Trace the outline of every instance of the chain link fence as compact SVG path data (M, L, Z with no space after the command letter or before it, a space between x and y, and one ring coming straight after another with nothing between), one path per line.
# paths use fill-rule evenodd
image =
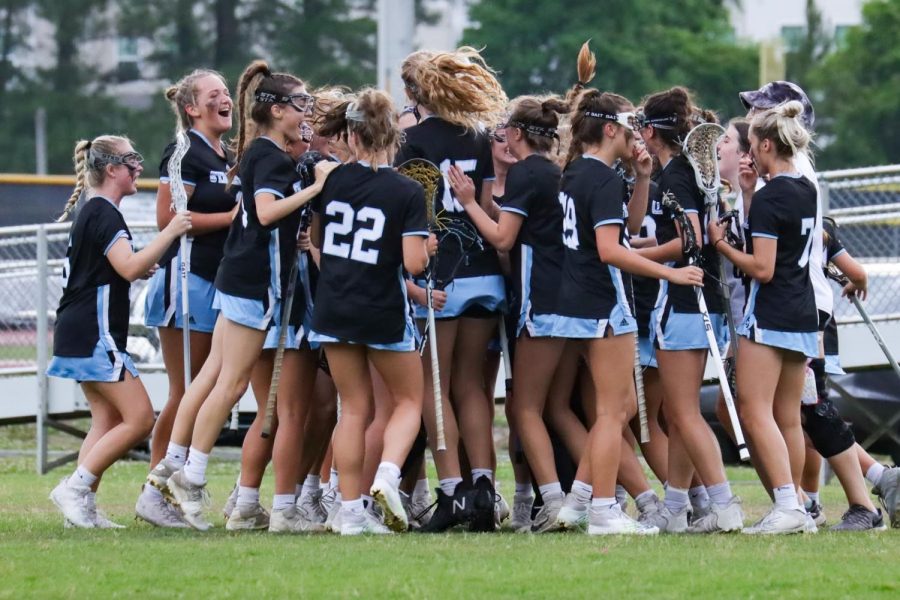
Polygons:
M52 355L52 333L57 307L62 294L61 272L67 249L71 223L0 227L0 375L36 372L41 339L45 338L47 356ZM131 295L132 307L128 347L136 361L143 364L155 364L161 362L158 339L154 329L143 326L143 310L146 282L139 281L132 285ZM136 251L147 244L158 232L155 223L140 222L129 225ZM41 311L46 311L46 321L41 323Z
M900 321L900 226L900 165L824 172L818 176L827 212L838 223L838 237L850 255L865 265L869 278L869 294L865 307L874 321ZM861 323L861 318L851 303L841 300L836 286L835 312L838 323L845 325Z

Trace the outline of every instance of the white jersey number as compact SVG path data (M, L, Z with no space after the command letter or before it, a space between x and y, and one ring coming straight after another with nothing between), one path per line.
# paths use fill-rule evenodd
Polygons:
M446 159L440 163L439 168L443 176L444 191L442 199L443 209L448 212L465 212L464 208L458 201L453 194L448 179L449 167L454 164L466 173L470 173L475 171L477 167L477 159L454 160Z
M813 230L815 223L815 218L803 218L801 226L801 236L808 236L806 245L800 258L797 263L801 267L806 267L809 262L813 238L813 236L809 233Z
M375 242L381 239L385 223L385 215L381 210L369 207L363 207L357 213L347 202L333 201L328 204L325 211L327 216L339 216L341 220L328 223L325 229L324 241L322 251L326 254L369 264L377 264L379 251L373 248L363 249L364 242ZM353 240L352 245L347 242L335 242L335 236L347 236L352 233ZM360 227L354 232L354 223L368 225L368 227Z
M574 200L563 192L560 192L558 198L562 208L564 217L563 222L563 230L562 235L565 246L573 250L578 250L579 246L579 241L576 223L576 216L574 204Z

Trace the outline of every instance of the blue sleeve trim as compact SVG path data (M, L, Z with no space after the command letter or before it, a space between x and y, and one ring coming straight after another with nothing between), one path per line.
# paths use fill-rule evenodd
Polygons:
M163 176L165 177L160 177L159 180L162 183L166 183L166 184L170 183L170 178L167 176Z
M503 212L509 212L518 214L528 218L528 212L521 209L510 206L504 206L499 209Z
M598 228L605 225L624 225L624 219L604 219L594 224L594 229Z
M496 177L494 176L490 176L492 177L487 177L483 178L483 181L491 181L491 182L496 180Z
M402 234L403 237L412 236L427 237L430 235L428 231L420 230L416 230L414 231L409 231Z
M282 199L286 196L282 193L277 190L269 188L261 188L256 190L254 194L254 198L262 193L268 193L272 194L278 198Z
M128 238L127 231L121 230L115 234L113 238L108 244L103 253L105 257L113 246L119 239L124 238Z
M695 209L683 209L683 212L689 214L699 214L699 211Z
M754 232L750 235L753 237L758 237L777 240L779 236L771 234L762 232Z
M196 187L196 183L195 182L183 179L182 182L184 185L188 185Z
M831 255L830 260L832 260L843 254L847 252L846 249L843 248L837 252L832 256Z

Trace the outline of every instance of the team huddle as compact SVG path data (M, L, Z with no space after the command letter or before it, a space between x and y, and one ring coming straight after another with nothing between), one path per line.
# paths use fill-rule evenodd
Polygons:
M586 531L589 535L734 532L753 534L813 533L826 522L818 494L820 461L829 460L850 504L834 531L863 531L900 525L900 468L881 465L859 445L826 394L826 375L841 373L828 269L844 274L843 295L866 297L867 273L841 246L835 224L823 215L810 149L815 113L803 89L782 80L739 95L749 115L722 125L681 86L648 95L638 103L592 86L596 62L586 42L577 58L578 83L560 95L508 97L478 51L414 52L400 67L408 103L401 111L382 90L308 89L301 79L254 60L240 76L235 103L221 74L195 70L165 92L176 116L176 139L163 151L157 200L158 237L136 252L119 204L135 191L143 160L125 137L105 135L75 145L76 186L60 221L78 208L69 240L49 374L79 381L93 417L75 471L50 492L68 527L121 528L97 509L96 494L103 472L151 434L151 469L136 503L136 516L156 527L210 528L206 465L220 432L249 386L260 407L243 443L239 474L223 510L226 529L296 533L330 531L344 535L513 529L518 532ZM718 441L700 411L700 390L709 353L720 379L719 420L756 469L773 505L759 521L749 524L727 478ZM169 384L168 402L157 418L127 350L130 282L149 278L144 319L158 331ZM493 389L502 359L507 377L506 414L516 487L510 507L496 484ZM259 490L269 461L275 474L271 512L261 505ZM429 449L439 481L433 498L424 466ZM666 493L658 498L637 455L637 448ZM238 135L226 144L236 110ZM866 482L885 510L875 507Z

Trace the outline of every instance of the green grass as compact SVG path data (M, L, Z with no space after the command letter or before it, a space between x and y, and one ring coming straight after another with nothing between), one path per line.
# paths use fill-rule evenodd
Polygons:
M105 474L99 505L113 518L130 526L122 531L65 530L47 495L59 476L68 472L68 467L45 477L34 474L31 457L0 459L0 598L141 596L146 597L380 597L598 597L607 593L637 597L898 597L900 586L897 569L900 552L900 530L871 535L823 534L765 539L736 535L715 537L592 538L582 535L479 535L457 533L435 536L410 535L346 540L332 535L276 537L262 533L235 535L224 532L218 511L215 516L216 529L206 533L157 530L129 519L147 465L122 461ZM764 512L767 499L751 470L742 467L729 472L736 491L744 498L749 519L755 519ZM213 462L208 475L215 508L221 507L238 471L235 462ZM838 518L845 500L834 482L822 490L831 521ZM511 490L511 472L506 462L500 472L505 492ZM267 477L262 497L270 498L271 477Z

